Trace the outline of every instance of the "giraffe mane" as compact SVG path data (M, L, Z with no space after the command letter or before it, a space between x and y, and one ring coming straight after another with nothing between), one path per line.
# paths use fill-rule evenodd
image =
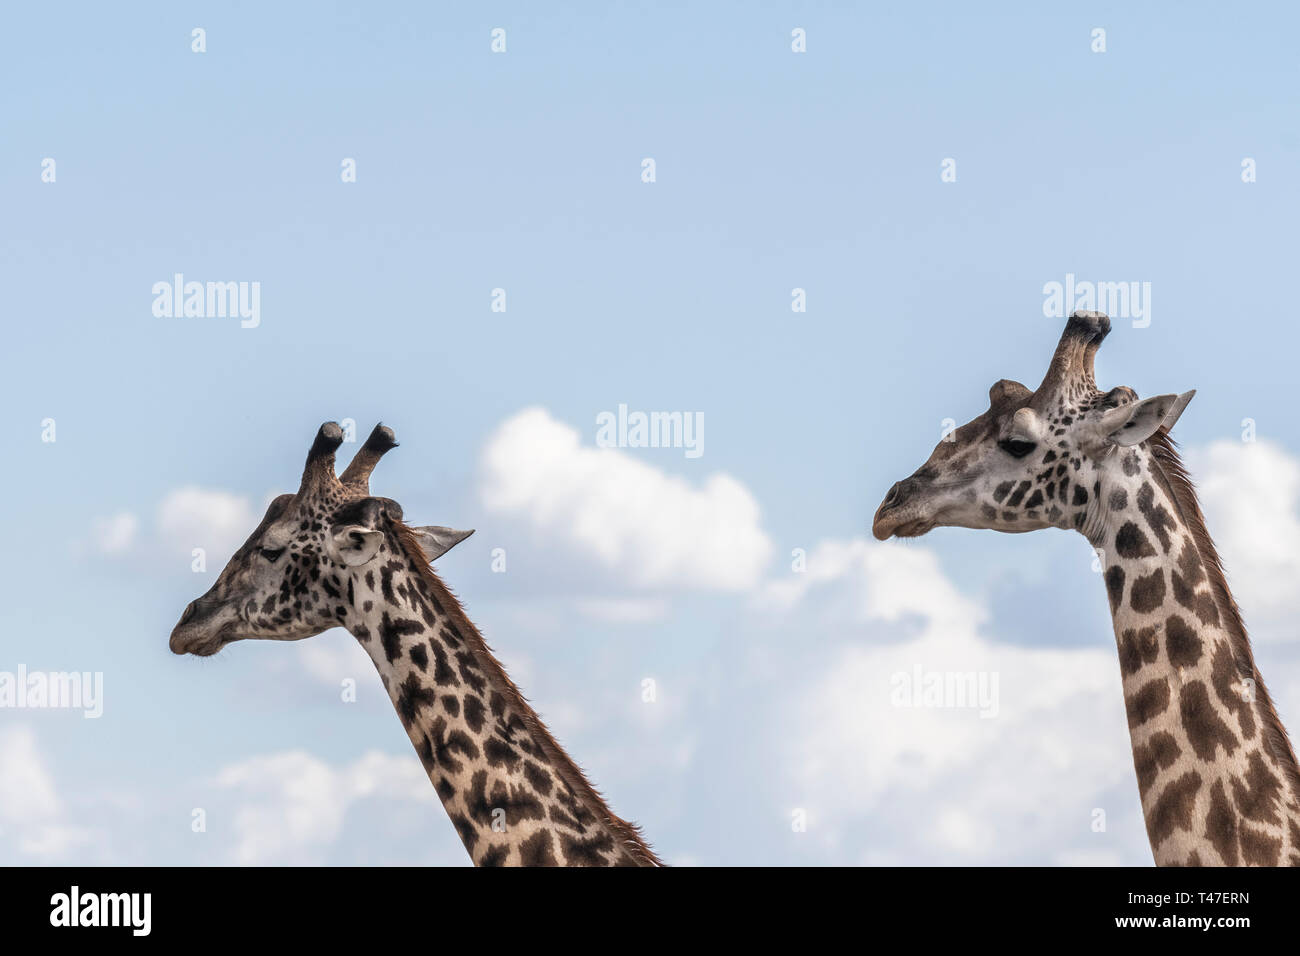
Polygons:
M1241 611L1229 588L1222 563L1204 520L1193 482L1177 451L1177 444L1166 428L1161 427L1148 441L1158 468L1157 473L1191 533L1207 574L1215 602L1230 638L1238 670L1254 679L1263 716L1265 741L1287 777L1292 793L1300 793L1300 769L1290 740L1256 665Z
M400 520L390 520L403 554L413 563L436 603L447 616L460 638L466 642L482 662L490 677L501 689L511 707L520 715L528 730L540 744L545 754L567 783L610 828L622 840L625 850L656 866L664 866L644 838L638 825L617 816L609 808L603 796L558 742L496 658L480 631L470 620L458 598L434 571L413 530Z

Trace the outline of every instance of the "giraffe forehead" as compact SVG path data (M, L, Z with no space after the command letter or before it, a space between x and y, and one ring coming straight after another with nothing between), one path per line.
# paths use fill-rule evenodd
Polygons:
M989 390L990 406L985 412L953 431L950 440L939 444L929 463L936 466L957 458L966 458L960 453L971 446L999 440L1008 429L1030 432L1042 429L1057 440L1068 437L1070 427L1077 424L1088 414L1137 401L1138 396L1135 390L1127 386L1118 386L1106 392L1072 382L1070 387L1032 391L1016 381L1004 379L995 383Z

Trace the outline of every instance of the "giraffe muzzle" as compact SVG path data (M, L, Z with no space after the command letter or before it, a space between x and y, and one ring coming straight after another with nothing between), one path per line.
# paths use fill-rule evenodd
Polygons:
M217 652L230 640L230 635L226 633L228 626L214 626L213 615L202 603L203 599L199 598L191 602L186 606L169 639L169 649L177 655L192 654L198 656L208 656Z
M174 653L179 655L188 653L192 640L187 625L194 619L196 612L196 601L191 601L186 605L178 622L171 633L169 640L169 649Z
M891 537L914 537L924 534L934 526L933 522L920 513L918 503L924 496L919 494L921 482L915 475L893 484L886 494L873 519L872 532L877 539L884 541Z

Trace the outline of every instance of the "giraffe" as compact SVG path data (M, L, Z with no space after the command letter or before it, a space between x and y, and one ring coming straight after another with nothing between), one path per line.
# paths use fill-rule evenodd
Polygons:
M1257 669L1240 612L1230 592L1190 480L1169 433L1195 392L1140 398L1130 387L1099 391L1094 378L1094 357L1111 324L1103 312L1078 312L1070 316L1043 381L1035 391L1005 378L990 387L988 410L946 437L915 473L890 488L872 521L877 539L916 537L940 526L1024 532L1047 528L1074 529L1087 537L1100 560L1114 626L1137 783L1151 849L1157 865L1300 865L1300 770L1287 735Z
M311 447L298 492L275 497L262 520L205 594L188 604L169 638L172 652L208 657L238 639L302 640L339 625L349 630L372 660L429 777L474 865L661 866L636 826L617 817L539 719L430 564L472 533L438 526L415 527L404 524L402 508L393 499L370 496L369 477L377 461L396 445L391 429L378 424L342 476L335 477L335 453L344 438L338 423L322 424Z

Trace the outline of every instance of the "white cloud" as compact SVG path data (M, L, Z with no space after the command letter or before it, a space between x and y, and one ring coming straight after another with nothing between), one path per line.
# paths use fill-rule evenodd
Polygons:
M630 623L642 623L663 618L667 615L669 608L668 602L661 599L584 598L575 600L574 604L579 613L594 620L609 623L625 624Z
M351 634L341 628L336 628L307 640L296 642L298 661L309 675L325 684L339 687L344 679L368 680L374 678L374 667L368 656Z
M25 725L0 726L0 847L8 846L23 857L45 863L64 855L67 851L86 842L90 837L90 831L66 822L64 808L52 775L46 766L33 732Z
M1296 630L1289 624L1300 610L1300 592L1295 585L1300 576L1300 462L1276 444L1265 440L1251 443L1222 440L1188 454L1208 528L1219 549L1231 587L1253 633L1259 639L1296 640Z
M38 750L34 733L26 726L0 727L0 820L11 823L31 822L50 819L60 812L60 802L52 779Z
M755 586L773 548L760 523L756 498L739 482L723 473L712 473L698 485L669 474L619 450L583 446L578 430L554 419L542 408L529 408L506 420L489 440L483 459L483 503L492 512L524 521L551 547L566 547L614 571L620 579L638 587L740 590Z
M1093 859L1121 851L1131 863L1147 862L1115 653L1109 648L1024 647L988 641L979 631L988 614L981 603L960 593L944 576L932 552L914 546L856 540L822 543L809 555L807 572L768 586L760 602L784 611L775 623L789 633L815 608L820 631L818 665L786 710L789 800L809 810L811 838L842 859L846 849L860 843L864 861L905 863L1056 862L1066 853ZM979 707L904 706L897 691L919 668L922 674L976 674L997 682L996 717L983 718ZM1099 807L1107 812L1108 833L1093 833L1090 813ZM915 628L900 640L891 624L907 619ZM839 630L827 630L829 607Z
M892 542L881 544L860 539L822 541L807 557L806 570L767 582L757 596L758 605L786 611L804 602L815 592L818 608L832 613L842 624L859 624L873 620L895 622L913 614L931 618L939 630L971 630L985 619L983 607L964 596L947 580L935 555L928 550ZM854 583L850 588L841 586L846 579Z
M225 491L186 486L169 493L159 505L157 513L157 529L162 545L171 554L189 555L193 548L204 548L210 557L222 560L236 550L259 523L261 516L255 512L249 499Z
M232 863L248 865L288 864L311 865L322 863L325 851L338 840L348 810L365 798L380 797L388 804L415 803L431 814L445 816L426 775L413 755L394 756L371 750L350 764L337 768L304 751L292 751L254 757L223 768L215 777L216 786L234 795L240 803L233 816L234 844L229 851Z
M120 789L101 782L93 788L60 786L44 758L42 743L27 725L0 725L0 864L168 863L172 865L387 864L397 863L466 865L469 861L414 752L392 755L372 749L351 762L333 764L300 749L257 756L230 764L204 780L181 776L162 786L133 781ZM197 806L205 810L206 831L194 834L188 827L190 808Z
M129 550L134 544L139 525L138 517L129 512L121 512L109 517L95 519L92 523L91 542L95 550L102 554L109 555L121 554Z
M160 558L171 563L182 558L188 565L194 548L202 548L206 553L210 570L218 570L261 521L261 514L248 497L218 489L203 488L191 485L172 490L158 503L149 533L142 534L140 517L129 511L92 519L89 539L75 544L78 553L92 552L112 558L135 557Z

